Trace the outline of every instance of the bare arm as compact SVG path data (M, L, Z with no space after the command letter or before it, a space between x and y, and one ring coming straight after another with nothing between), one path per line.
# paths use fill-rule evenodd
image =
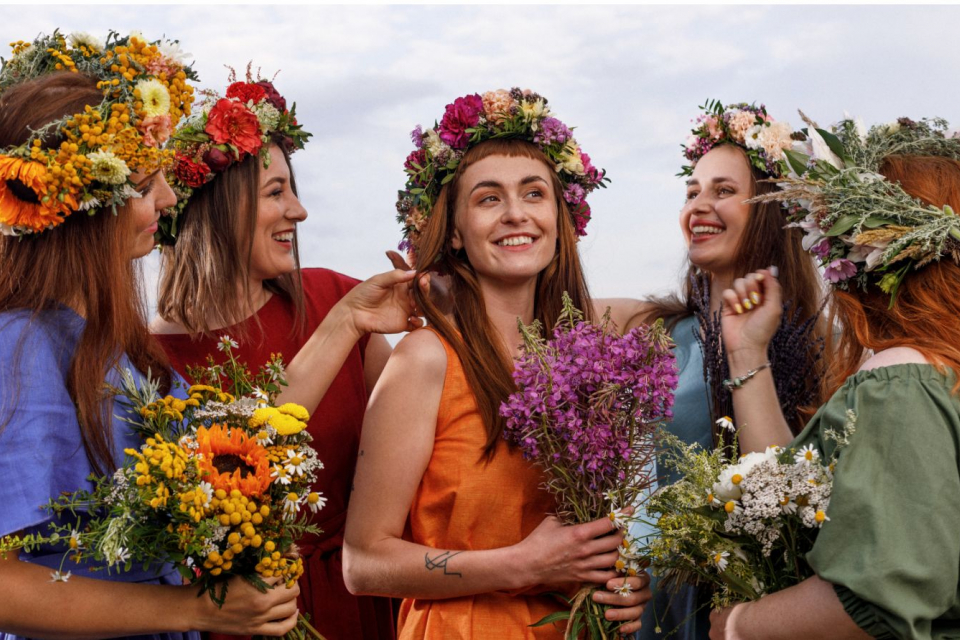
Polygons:
M782 309L780 285L767 270L762 270L735 281L734 288L723 292L722 332L732 378L740 377L768 362L769 343L777 329ZM784 446L794 439L782 413L771 369L766 367L731 393L739 430L739 443L742 452L762 451L772 445Z
M364 374L366 386L369 395L375 387L378 380L392 352L392 348L388 341L381 334L371 334L364 355Z
M810 638L830 638L834 640L858 640L870 638L848 615L837 597L832 584L814 576L795 586L767 596L758 601L739 605L711 614L710 640L804 640Z
M616 576L610 569L617 558L616 548L623 535L611 533L611 523L605 519L579 526L563 526L551 516L523 541L510 547L479 551L435 549L404 540L402 536L413 497L432 454L438 409L446 370L446 354L436 336L429 332L415 332L403 339L394 351L372 395L364 423L356 475L347 519L344 550L344 573L347 587L354 593L439 599L546 584L580 581L604 582Z
M6 559L0 558L0 629L20 636L65 639L102 638L164 632L197 630L229 633L279 636L293 628L297 618L296 598L300 587L286 588L283 584L263 594L241 579L232 580L224 608L218 609L206 595L198 598L196 588L187 586L143 585L71 576L68 582L51 582L51 571L43 566L20 561L18 553L9 553ZM57 613L51 616L51 607L55 607Z
M304 406L311 414L317 407L356 343L366 333L394 333L413 330L423 324L415 314L415 306L409 287L415 273L409 271L395 270L371 278L356 286L333 307L308 341L288 365L286 371L288 385L279 396L279 402L293 402ZM365 367L365 376L368 382L377 378L380 372L373 373L373 369L385 361L381 354L374 353L374 362L369 369ZM390 347L380 336L381 346ZM368 344L367 357L371 353ZM371 343L377 344L372 336Z

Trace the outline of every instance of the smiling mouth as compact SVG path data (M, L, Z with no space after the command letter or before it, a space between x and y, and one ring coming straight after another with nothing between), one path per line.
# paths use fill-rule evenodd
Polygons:
M272 235L272 239L279 242L292 242L294 238L294 231L289 231Z
M694 238L706 237L723 233L724 229L710 225L696 225L691 228L691 231Z
M529 236L513 236L504 238L494 243L499 246L517 246L533 244L536 239Z

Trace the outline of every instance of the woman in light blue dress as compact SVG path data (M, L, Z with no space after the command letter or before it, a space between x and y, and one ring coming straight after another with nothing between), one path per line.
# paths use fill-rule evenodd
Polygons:
M177 69L175 60L144 52L145 42L122 38L121 45L139 53L143 68L131 68L136 80L157 83L140 85L139 98L160 95L151 116L107 85L90 53L104 46L81 33L66 39L56 34L18 48L0 72L0 235L0 537L34 532L47 533L54 518L41 506L62 493L90 487L88 475L110 473L122 463L124 448L140 444L120 418L125 409L105 393L105 383L117 385L119 370L130 369L141 383L148 372L160 381L161 394L176 389L161 349L149 335L144 317L137 259L150 251L161 211L177 202L164 177L159 147L173 118L188 101L170 83ZM222 610L181 581L171 565L110 574L74 557L68 544L8 553L0 562L0 638L41 637L73 638L141 637L171 639L199 638L198 630L281 635L295 624L297 587L272 589L264 594L235 578ZM85 69L85 73L55 72L55 66ZM43 57L57 51L56 65ZM79 525L79 547L82 552L83 530ZM126 137L122 144L114 136L119 131Z

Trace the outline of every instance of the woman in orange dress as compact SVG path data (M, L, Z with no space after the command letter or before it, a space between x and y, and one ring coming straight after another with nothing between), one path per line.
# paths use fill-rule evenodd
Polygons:
M430 326L409 334L394 350L371 397L364 423L344 546L344 575L351 592L403 597L398 632L400 639L497 638L501 639L562 638L565 623L530 626L568 606L549 592L572 592L579 582L605 584L609 590L594 593L595 601L618 606L607 611L608 619L622 621L621 632L637 630L643 603L650 597L646 577L618 578L614 569L622 536L608 519L564 527L553 515L555 499L543 489L541 472L503 440L499 405L513 389L512 360L519 352L518 318L527 324L537 319L550 329L559 314L562 293L567 290L578 307L593 315L575 244L590 216L583 197L604 180L561 122L550 116L545 98L515 89L461 98L451 104L437 130L414 131L418 148L406 161L410 180L398 206L407 227L407 244L424 273L428 267L449 276L453 310L446 316L420 291L415 292Z

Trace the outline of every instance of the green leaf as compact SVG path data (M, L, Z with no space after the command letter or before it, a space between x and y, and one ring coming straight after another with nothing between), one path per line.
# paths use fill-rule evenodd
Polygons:
M886 218L870 216L863 224L864 227L872 229L891 224L895 224L895 221Z
M745 582L735 576L729 571L725 571L720 574L721 579L734 591L742 595L749 600L757 600L759 596L753 588Z
M419 194L423 193L424 189L422 188L415 188L409 190L409 193L414 194Z
M569 619L571 611L567 610L553 613L546 616L540 620L527 626L531 627L538 627L560 621Z
M805 154L791 150L784 150L783 152L786 158L788 164L794 173L801 176L805 172L810 158Z
M842 235L851 229L859 220L859 216L848 214L838 219L834 224L824 235L831 237Z
M827 131L818 128L817 132L821 135L828 146L837 156L846 161L848 156L842 143L837 136Z
M440 185L444 185L448 183L454 179L455 173L449 173L442 179Z

